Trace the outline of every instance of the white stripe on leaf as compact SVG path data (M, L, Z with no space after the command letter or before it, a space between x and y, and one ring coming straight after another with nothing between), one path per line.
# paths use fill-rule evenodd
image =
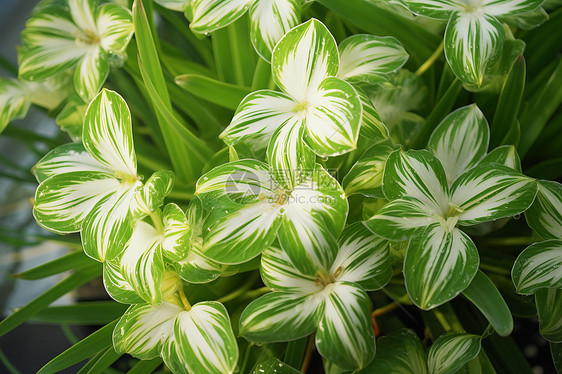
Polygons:
M99 46L93 46L88 49L86 53L78 63L74 75L74 85L78 93L85 102L89 102L99 91L103 85L109 73L108 56L106 52Z
M539 322L539 331L542 336L551 342L562 343L562 289L558 288L539 289L535 295L535 300Z
M428 364L429 372L433 374L440 374L455 373L468 362L473 359L479 354L481 347L481 337L477 335L458 333L441 336L434 342L428 351Z
M134 27L132 17L130 10L122 6L115 4L104 4L97 9L96 18L96 26L97 32L100 37L100 46L106 51L114 53L120 53L125 50L134 32Z
M513 15L517 15L535 10L543 3L543 0L483 0L482 5L483 10L485 13L500 17L504 17Z
M137 304L144 303L144 300L137 294L133 288L127 281L121 273L119 264L120 256L111 261L105 261L103 264L103 281L105 289L111 298L120 303L127 304Z
M461 0L460 1L454 0L402 0L402 3L408 7L413 13L437 19L448 19L452 12L461 11L465 9L465 3Z
M538 192L535 200L529 209L525 213L526 220L530 227L542 237L546 239L558 239L562 237L562 184L552 181L542 180L538 182Z
M15 79L4 78L0 78L0 134L11 120L22 118L26 116L30 106L29 93L26 91L23 83Z
M243 15L254 0L193 0L190 5L192 16L190 27L193 32L200 33L209 33L221 28L227 26Z
M546 241L535 243L528 247L517 257L512 270L512 278L518 294L531 294L542 288L562 288L562 240L546 240Z

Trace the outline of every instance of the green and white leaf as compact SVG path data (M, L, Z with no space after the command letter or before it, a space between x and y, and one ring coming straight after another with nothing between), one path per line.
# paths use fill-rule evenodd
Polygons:
M191 20L190 27L193 32L204 34L212 32L216 30L227 26L242 16L247 10L254 0L192 0L190 4Z
M453 12L461 11L465 9L464 3L456 0L401 0L402 3L414 13L425 16L438 19L448 19Z
M52 150L48 153L32 167L32 172L35 176L38 182L40 183L53 176L77 172L95 172L111 174L111 170L108 169L89 154L81 143L66 143Z
M174 183L174 176L171 171L163 170L159 170L151 175L151 176L135 194L133 213L134 212L136 216L148 215L155 211L163 205L164 199L171 191Z
M257 155L262 154L265 150L270 139L274 132L294 114L293 111L297 104L291 97L283 93L269 90L261 90L253 92L245 97L239 105L233 118L230 124L219 136L228 145L236 146L237 144L242 145Z
M316 273L312 274L304 274L298 270L288 255L283 249L276 245L272 245L263 252L261 259L261 265L260 269L261 277L265 285L274 291L278 291L290 293L307 294L321 291L324 287L317 282ZM315 263L311 263L309 268L315 268L317 272L320 270Z
M539 289L544 288L562 288L562 240L546 240L546 241L535 243L528 247L517 257L512 270L512 278L515 286L518 293L527 295L534 293Z
M511 26L516 27L523 30L531 30L543 24L549 20L549 16L547 12L542 7L538 7L537 9L527 12L511 16L504 17L498 16L501 21L506 23Z
M361 122L361 103L355 89L348 83L338 78L328 77L320 83L311 103L307 104L307 108L302 110L302 114L297 112L296 116L303 115L306 127L306 142L318 156L337 156L356 149ZM308 109L308 105L314 106Z
M131 285L127 281L121 273L119 264L120 260L119 256L111 261L105 261L103 264L103 280L104 286L107 292L111 297L111 298L120 303L129 304L139 304L144 303L144 300L139 296Z
M324 298L318 294L302 294L279 292L271 292L251 302L242 313L240 320L240 334L251 341L259 343L267 343L294 340L310 335L316 328L316 318L324 309Z
M316 337L316 346L320 354L342 368L351 370L364 368L370 363L375 354L375 340L371 325L370 312L370 301L365 291L355 284L346 282L338 282L328 285L324 291L326 295L324 312L319 321Z
M173 262L179 261L185 259L188 253L190 245L190 241L192 234L192 228L188 221L184 212L175 203L170 203L165 206L162 219L164 227L164 236L162 243L163 254L165 257Z
M387 199L392 200L405 197L415 198L424 206L426 211L439 214L448 207L448 190L446 176L444 169L439 160L429 152L425 150L412 150L405 152L401 150L391 153L387 161L383 177L383 191Z
M377 110L367 95L362 88L355 86L355 89L359 96L361 103L362 111L360 131L360 135L368 139L378 141L389 138L389 133L387 128L384 124Z
M100 45L104 50L115 54L119 54L123 52L127 46L134 32L134 28L131 11L120 5L108 3L110 4L104 4L98 7L96 13L96 28L100 41Z
M537 182L538 186L538 192L535 200L529 209L525 213L526 220L530 227L542 237L546 239L560 239L562 236L562 184L552 181L542 180Z
M405 286L413 302L422 309L428 310L440 305L454 298L468 286L478 270L479 262L478 251L470 238L457 228L446 229L440 224L435 223L415 234L410 241L404 262L404 268Z
M118 353L127 353L139 359L145 360L155 358L159 356L164 343L173 332L174 321L183 309L175 304L165 303L158 305L143 304L131 306L120 319L113 332L113 346Z
M562 289L557 288L538 289L535 295L535 300L539 321L539 330L542 336L549 341L558 343L562 342Z
M470 225L478 223L491 221L515 215L524 211L532 204L537 192L537 183L532 179L508 167L498 164L492 164L488 163L477 166L460 176L451 187L451 205L458 213L458 224L463 225Z
M496 148L487 154L480 162L480 164L489 163L491 162L504 165L517 171L522 173L521 162L519 155L516 150L515 146L509 145L505 145Z
M201 254L197 247L192 247L186 257L176 263L177 270L182 279L190 283L197 284L208 283L218 278L222 273L222 266L219 264L208 259ZM196 246L200 247L200 244Z
M118 177L128 180L137 178L136 169L136 157L133 144L130 111L124 99L116 92L104 89L94 98L88 107L84 121L83 142L86 149L90 154L109 169L114 171Z
M280 89L289 95L299 104L307 103L316 93L325 78L337 75L339 64L339 54L335 40L326 27L319 21L314 18L288 31L275 46L272 57L272 71L274 81Z
M183 12L187 6L191 3L191 0L154 0L156 3L168 9L176 11Z
M426 206L416 199L408 197L394 200L386 204L372 217L365 222L373 232L385 238L396 241L405 241L419 229L438 222L439 216L435 213L427 210Z
M427 374L426 355L422 344L414 331L407 329L402 329L381 337L377 341L377 345L375 358L369 366L360 373L364 374L392 373L401 374Z
M227 311L221 303L214 301L209 301L196 304L188 311L184 311L177 315L174 325L174 336L178 354L182 362L190 373L229 374L234 372L238 359L238 348Z
M4 78L0 78L0 134L12 119L20 119L26 116L30 106L29 94L25 89L23 84L19 81L15 79Z
M408 59L408 54L397 39L389 36L385 37L363 34L357 34L347 38L340 43L339 48L341 58L338 75L339 78L344 79L350 82L365 82L371 84L379 84L385 82L401 68L405 64Z
M99 91L102 87L109 73L109 55L99 46L91 46L87 51L77 65L74 74L74 85L79 95L85 102L89 102Z
M343 179L343 187L347 196L355 194L362 194L369 197L384 197L381 190L384 169L386 161L390 153L397 149L389 140L382 140L369 148L352 167Z
M449 186L462 174L476 165L485 155L488 147L489 139L489 133L488 124L485 117L475 103L474 104L457 109L446 117L433 132L428 142L428 148L441 162L446 173Z
M479 353L481 348L481 337L476 335L461 333L440 336L432 345L428 351L428 363L429 373L434 374L451 374L455 373L469 361L476 357Z
M482 5L484 13L490 14L496 16L508 16L517 15L532 11L538 8L543 2L543 0L484 0Z
M250 24L250 36L254 47L258 54L266 61L270 61L273 49L277 43L287 32L298 24L300 20L301 1L295 0L262 0L260 1L254 1L251 5L249 10Z
M480 87L484 80L486 69L498 59L501 53L505 36L504 28L497 19L489 14L477 12L459 12L453 14L448 24L445 32L444 51L449 65L457 77L465 84Z
M147 302L153 304L161 303L162 297L161 287L165 265L162 253L161 236L154 227L143 221L138 221L133 229L131 237L124 249L120 261L120 270L124 277L142 299Z
M357 222L348 226L343 232L339 240L339 249L338 254L331 267L330 271L333 275L336 281L349 282L357 284L367 291L372 291L380 289L387 284L392 275L392 268L389 254L388 241L374 234L366 227L364 223Z

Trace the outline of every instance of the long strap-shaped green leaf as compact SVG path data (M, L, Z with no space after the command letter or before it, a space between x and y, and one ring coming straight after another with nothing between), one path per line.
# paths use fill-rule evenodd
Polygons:
M45 374L56 373L94 355L102 349L108 349L112 344L112 332L118 320L115 320L75 344L65 351L60 354L50 361L39 370L37 374Z
M77 325L104 325L123 315L128 306L123 304L112 301L95 301L91 302L83 302L72 305L56 306L47 308L33 316L31 320L35 322Z
M210 159L212 152L201 140L180 124L179 128L174 125L177 121L172 124L166 120L165 114L170 113L174 117L170 99L160 64L151 26L145 10L145 3L150 7L150 1L136 0L133 7L133 19L135 27L139 56L139 65L141 65L141 74L144 69L143 79L147 87L154 105L162 133L173 165L179 179L188 182L197 178L206 160ZM182 134L178 137L179 129L183 128ZM155 90L151 90L149 86L153 86Z
M35 299L23 307L0 322L0 336L4 335L26 321L34 315L44 309L50 304L70 291L79 287L99 275L101 271L101 264L96 263L92 266L76 272L63 280Z
M27 280L35 280L40 279L74 269L76 270L94 264L94 261L86 255L81 249L67 254L61 257L38 266L14 275L14 277Z
M107 349L101 351L95 356L85 365L79 370L77 374L101 374L123 355L117 353L111 344Z

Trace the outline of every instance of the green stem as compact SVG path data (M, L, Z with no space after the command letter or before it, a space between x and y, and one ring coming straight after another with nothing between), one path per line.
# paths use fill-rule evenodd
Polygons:
M155 211L150 213L150 216L154 226L158 233L162 233L164 232L164 228L162 224L162 220L159 208L158 210Z
M251 279L247 282L241 287L234 291L229 294L217 299L216 301L223 303L236 299L239 296L243 294L252 286L256 279L256 274L255 274L250 278Z
M240 372L241 373L245 373L245 369L247 365L249 358L251 349L254 345L254 343L252 342L250 342L247 347L245 352L241 367Z
M483 239L482 242L483 244L493 246L508 246L529 245L535 243L538 239L532 236L530 237L524 236L526 237L519 237L497 238L493 238Z
M179 290L179 292L180 298L185 309L187 311L191 310L191 305L187 299L183 289L183 286L180 286L178 290Z
M420 76L424 74L434 63L441 54L443 51L444 47L444 43L442 40L441 42L437 48L429 58L416 70L415 74L416 76Z

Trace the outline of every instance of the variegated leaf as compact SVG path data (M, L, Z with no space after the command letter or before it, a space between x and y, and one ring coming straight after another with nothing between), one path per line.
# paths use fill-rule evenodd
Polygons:
M270 61L273 49L277 43L287 32L298 24L300 20L300 14L301 2L297 0L263 0L259 1L254 1L251 5L249 10L250 22L250 36L255 49L261 57L267 61Z
M338 78L328 77L320 83L312 101L301 109L301 113L297 112L296 116L303 116L306 127L306 142L318 156L335 156L356 150L361 121L361 104L356 91L350 84Z
M128 44L134 32L134 27L132 17L130 10L122 6L115 4L103 4L97 8L96 17L96 29L100 39L99 44L105 51L113 53L120 53L124 51Z
M200 33L209 33L226 26L233 22L244 14L254 0L192 0L190 6L190 12L192 17L190 27L193 32Z
M448 207L448 190L445 171L439 160L429 152L425 150L416 151L412 150L405 152L401 150L391 153L386 163L383 178L383 191L387 199L392 200L404 197L408 197L417 199L425 206L425 210L437 214L439 214Z
M448 19L453 12L461 11L465 9L465 5L462 1L452 0L400 0L404 5L410 9L413 13L437 19Z
M352 167L343 179L343 187L347 196L359 193L371 197L384 197L381 187L385 163L390 153L397 148L389 140L383 140L376 143L367 150Z
M482 3L482 7L484 12L495 16L507 16L516 15L532 11L539 7L543 2L545 0L484 0Z
M515 146L509 145L504 145L494 149L483 158L480 162L480 164L488 163L492 162L493 163L501 164L520 172L522 171L520 158L516 150Z
M111 298L120 303L129 304L139 304L144 303L144 300L137 294L133 288L127 281L121 273L119 264L120 260L119 256L111 261L105 261L103 264L103 281L105 289Z
M272 66L273 78L278 87L289 95L298 103L304 106L311 100L310 104L314 105L315 95L323 80L330 76L336 76L339 68L339 54L335 40L326 27L319 21L314 18L288 31L274 48L272 59Z
M283 221L278 232L279 242L292 260L294 265L302 272L311 275L315 274L316 268L329 269L337 253L337 246L336 239L342 231L348 211L348 204L344 194L338 182L324 170L321 166L317 165L312 178L299 185L285 198L287 202L283 208L284 212Z
M94 171L73 171L62 174L52 176L41 183L36 191L34 208L33 213L36 220L39 224L49 230L59 233L69 233L79 231L85 218L89 215L96 205L114 195L120 188L119 181L106 172Z
M77 94L75 96L71 96L59 113L56 118L57 125L65 132L66 132L73 141L81 141L83 126L83 121L87 107L87 106Z
M169 303L163 303L159 305L144 304L131 306L125 313L115 327L113 334L113 346L118 353L127 353L141 360L153 359L159 356L164 343L173 332L174 322L183 309L179 306Z
M462 333L455 333L441 336L433 343L428 352L428 363L429 373L434 374L452 374L457 372L460 368L479 354L481 347L481 336Z
M311 149L304 141L305 128L302 120L295 117L291 117L280 126L273 134L269 142L267 152L267 158L273 178L283 187L290 190L303 181L314 167L315 159L315 155Z
M162 219L164 226L164 237L162 241L163 255L173 262L179 261L186 258L189 250L190 240L192 233L191 225L189 223L184 212L175 203L168 203L164 209Z
M174 11L183 12L187 6L191 3L191 0L154 0L155 2L161 6Z
M4 78L0 78L0 134L8 124L8 123L14 119L20 119L26 116L30 106L30 101L28 95L22 83L15 79Z
M178 351L178 346L176 337L172 333L171 336L164 342L161 355L164 362L167 368L174 374L192 374L187 367L183 362Z
M433 132L428 142L428 148L441 162L446 173L449 186L462 174L476 165L485 155L488 147L489 139L489 133L488 124L485 117L475 103L474 104L457 109L446 117Z
M562 289L557 288L538 289L535 295L535 300L539 321L539 331L542 336L549 341L558 343L562 342Z
M447 26L445 34L444 51L449 65L455 74L463 83L480 87L484 81L484 77L487 67L492 65L500 55L502 50L505 34L503 27L499 21L491 15L479 12L459 12L453 14Z
M261 277L265 285L274 291L278 291L301 294L307 294L321 291L323 287L317 280L316 273L312 274L304 274L297 269L289 256L283 249L276 245L272 245L263 252L261 259L261 265L260 269ZM312 263L309 267L319 269L316 264Z
M400 241L407 240L417 230L439 221L439 216L435 213L427 210L425 205L415 198L410 198L407 197L394 200L386 204L372 217L365 222L371 230L377 234L385 238L396 241Z
M114 258L121 253L132 233L133 219L131 211L131 202L138 187L140 187L140 182L130 185L121 183L113 194L107 195L100 200L96 204L83 221L81 234L83 247L86 254L94 259L103 262Z
M138 215L148 215L155 211L163 205L164 199L171 191L174 183L174 176L171 171L161 170L152 174L151 176L137 192L135 198L133 211Z
M336 282L326 287L325 291L326 295L324 312L319 322L316 337L316 346L320 354L344 369L353 370L361 370L369 364L375 355L375 341L370 318L370 301L365 291L355 284L346 282Z
M84 145L90 154L109 169L115 171L115 175L128 181L137 179L136 168L136 157L133 144L130 112L124 99L116 92L104 89L95 97L88 107L84 121L83 140Z
M101 164L89 154L81 143L67 143L52 150L34 165L32 172L40 184L48 178L57 175L76 172L97 172L111 174L111 171Z
M413 302L422 309L428 310L440 305L454 298L468 286L478 270L479 258L477 250L471 239L459 229L446 230L441 224L435 223L416 233L409 243L404 263L404 274L406 288Z
M498 16L499 20L508 24L509 26L516 27L523 30L531 30L543 24L549 20L549 16L547 12L541 6L531 11L510 16Z
M401 68L405 64L408 59L408 54L404 49L399 41L393 37L385 37L363 34L356 34L345 39L339 46L340 55L341 59L339 68L338 77L350 82L366 82L370 84L379 84L385 82Z
M267 147L269 140L275 131L293 115L293 111L297 103L289 96L283 93L269 90L261 90L253 92L244 98L239 105L231 122L227 128L220 134L220 138L224 140L226 144L234 146L238 145L242 145L257 155L260 155Z
M316 317L323 312L324 304L324 298L319 294L299 294L279 292L271 292L260 297L249 304L242 313L240 320L240 334L251 341L261 343L267 343L294 340L311 334L316 328Z
M188 311L184 311L177 315L174 327L174 336L178 354L182 362L191 373L232 374L237 364L239 352L237 343L232 329L227 311L221 303L214 301L197 303Z
M500 219L518 214L526 210L532 203L537 192L537 183L532 179L508 167L497 164L482 164L470 170L459 177L451 187L451 207L455 209L459 225L468 225Z
M108 55L100 46L91 46L78 63L74 75L74 85L78 93L85 102L89 102L99 91L102 87L109 73Z
M96 29L95 20L95 10L98 4L96 0L68 0L68 5L73 20L77 26L83 30L87 30L93 33Z
M81 41L80 36L84 34L75 24L69 12L64 6L49 4L38 8L28 20L25 29L20 36L23 45L19 70L19 76L26 80L41 80L46 79L58 72L75 66L88 51L89 46Z
M535 200L529 209L525 213L526 220L530 227L542 237L546 239L557 239L562 238L562 184L552 181L542 180L538 182L538 192Z
M211 282L220 276L222 272L222 267L221 265L206 258L201 254L197 248L192 247L186 257L180 261L176 262L176 268L182 279L190 283L199 284Z
M357 86L355 86L356 92L358 93L361 103L362 111L360 131L360 135L368 139L378 141L389 138L389 133L387 128L383 123L381 118L370 99L364 91L364 90Z
M152 304L157 304L161 302L162 298L161 287L163 274L165 270L165 266L162 253L161 236L153 226L143 221L138 221L133 229L132 234L126 246L120 259L120 270L126 280L145 301Z
M422 344L414 331L407 329L402 329L381 337L377 341L376 355L372 363L360 373L364 374L392 373L399 374L427 374L426 355Z
M518 294L531 294L542 288L562 288L562 241L553 239L533 244L525 249L517 258L512 269L512 278Z
M338 254L331 267L330 271L336 281L349 282L357 284L367 291L372 291L380 289L389 281L392 275L392 270L388 246L388 241L370 232L363 223L357 222L345 228L339 240L339 249Z

